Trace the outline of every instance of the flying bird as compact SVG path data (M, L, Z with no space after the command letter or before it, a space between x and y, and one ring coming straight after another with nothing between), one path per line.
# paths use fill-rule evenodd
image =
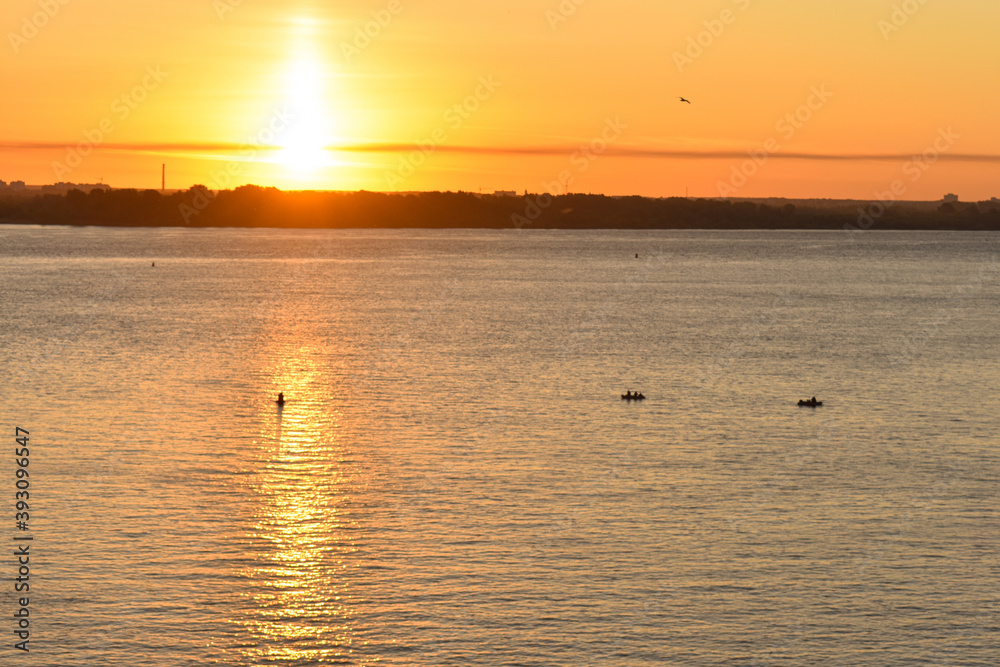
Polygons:
M692 103L688 100L682 97L679 97L679 101L687 103L690 104Z

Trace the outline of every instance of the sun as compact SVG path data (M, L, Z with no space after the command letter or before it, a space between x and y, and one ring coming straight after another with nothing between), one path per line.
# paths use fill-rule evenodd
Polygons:
M290 62L285 78L286 86L285 105L292 121L278 141L280 149L276 157L277 162L301 174L312 174L332 164L326 148L330 143L334 119L325 102L326 85L329 79L322 65L322 61L309 52L301 52Z

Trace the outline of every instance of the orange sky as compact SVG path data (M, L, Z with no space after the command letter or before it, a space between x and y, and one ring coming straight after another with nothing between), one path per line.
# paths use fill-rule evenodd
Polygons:
M467 0L378 0L334 2L291 0L175 0L154 3L119 0L5 0L0 12L4 98L0 128L0 180L104 182L116 187L159 188L161 163L167 163L168 189L202 183L214 189L250 183L298 189L574 191L645 195L835 197L869 198L902 180L905 199L937 199L949 191L968 201L1000 195L1000 126L997 122L1000 6L996 0L692 0L663 3L634 0L512 0L476 4Z

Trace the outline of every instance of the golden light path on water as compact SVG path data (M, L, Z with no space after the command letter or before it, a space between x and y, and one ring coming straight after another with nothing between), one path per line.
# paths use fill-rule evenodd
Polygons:
M341 413L329 410L319 391L323 385L316 350L303 346L289 351L286 337L265 374L273 383L272 399L261 405L258 415L260 428L254 473L244 476L244 495L251 500L246 539L251 548L243 554L247 565L239 575L251 581L242 594L244 615L235 621L242 636L250 640L241 650L247 664L271 663L320 664L348 659L355 639L352 632L353 602L347 583L358 526L345 512L352 481L352 461L339 435ZM288 402L281 408L273 401L279 391L284 391Z

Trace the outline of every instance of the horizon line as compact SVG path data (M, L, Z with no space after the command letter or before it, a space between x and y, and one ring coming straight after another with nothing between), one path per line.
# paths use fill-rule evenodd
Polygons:
M184 188L120 187L112 186L106 183L88 183L60 182L58 183L37 184L25 183L24 187L29 190L63 185L103 187L110 191L134 190L139 191L152 191L165 195L187 192L196 187L201 186L214 193L232 192L242 187L254 187L264 189L272 189L285 193L307 193L358 194L362 193L396 195L433 194L463 194L477 196L497 196L519 198L548 194L553 197L574 196L597 196L613 198L676 199L719 201L753 201L782 200L806 202L831 202L870 203L882 200L875 198L830 197L802 197L774 195L750 197L729 196L667 195L614 194L587 192L566 192L553 194L540 191L526 191L519 195L516 190L496 190L492 192L486 192L467 190L378 190L361 188L352 190L304 188L286 189L275 186L252 183L247 183L229 188L209 188L201 183L194 183ZM894 199L895 204L932 204L951 201L946 197L938 199ZM968 204L988 202L998 199L994 197L990 199L959 199L958 203Z

